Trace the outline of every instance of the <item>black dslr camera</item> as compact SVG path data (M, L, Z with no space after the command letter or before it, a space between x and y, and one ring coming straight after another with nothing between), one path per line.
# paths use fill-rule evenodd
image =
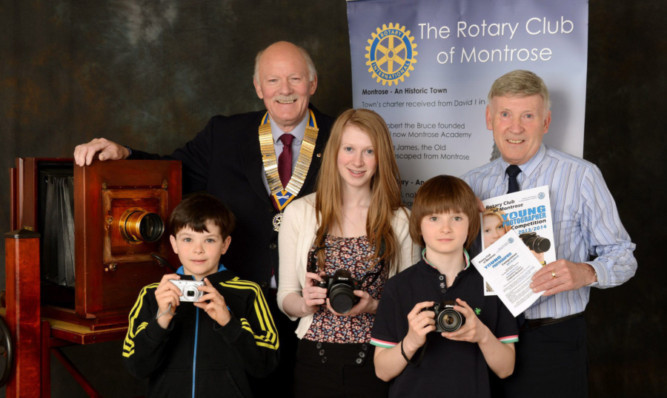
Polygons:
M439 304L437 303L430 307L425 308L423 311L431 311L435 312L435 318L436 332L453 332L459 329L465 324L465 317L461 313L454 309L455 301L446 301Z
M360 298L354 295L353 291L360 289L361 282L353 278L350 272L344 269L340 269L330 276L328 275L322 276L322 281L318 283L318 286L327 289L327 298L329 298L331 307L337 312L341 314L344 314L350 311L353 306L359 302Z
M528 233L523 233L519 235L519 236L528 248L536 253L542 253L547 252L550 248L550 241L546 238L541 237L534 232Z

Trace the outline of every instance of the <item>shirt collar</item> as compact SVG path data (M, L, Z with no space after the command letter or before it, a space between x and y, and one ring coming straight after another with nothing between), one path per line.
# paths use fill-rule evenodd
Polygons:
M185 275L184 272L184 268L182 265L177 269L176 273L179 275ZM221 272L227 270L225 266L223 264L219 264L219 266L217 272Z
M546 146L542 143L536 154L524 164L518 165L522 172L518 177L520 183L529 176L536 170L538 166L544 158L546 153ZM510 164L500 157L503 173ZM508 178L506 174L504 178Z
M310 110L308 110L303 120L297 124L293 130L288 133L293 135L296 143L302 142L305 135L305 130L309 120L310 114ZM285 132L281 130L277 123L275 123L269 113L269 117L271 121L271 127L272 137L274 144L278 143L280 138Z
M470 257L468 253L464 247L463 252L465 263L464 271L465 270L470 266ZM436 268L431 264L430 264L426 258L426 248L423 248L421 254L422 258L424 262L434 269Z

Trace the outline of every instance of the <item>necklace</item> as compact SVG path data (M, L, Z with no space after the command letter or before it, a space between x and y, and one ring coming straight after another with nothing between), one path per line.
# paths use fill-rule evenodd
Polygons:
M275 231L279 230L282 217L282 212L286 207L299 193L304 183L312 160L318 133L319 132L313 112L309 109L309 118L304 137L296 164L291 177L286 187L283 187L279 176L278 167L271 130L271 124L268 111L263 117L258 130L260 147L264 169L271 194L272 199L280 212L273 217L273 226Z

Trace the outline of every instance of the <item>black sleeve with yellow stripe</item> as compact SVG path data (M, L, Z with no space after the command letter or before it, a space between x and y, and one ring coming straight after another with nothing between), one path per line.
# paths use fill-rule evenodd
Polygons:
M173 328L173 323L165 330L160 327L155 318L158 307L154 293L159 283L154 283L143 288L130 312L128 330L123 345L123 354L124 362L130 373L139 378L149 377L162 363L166 355L167 344L170 332Z
M211 281L218 289L223 296L232 314L232 320L224 327L220 327L220 331L224 337L237 352L243 362L243 366L246 372L256 377L262 377L274 370L278 363L279 338L275 324L266 300L258 284L235 277L225 280L219 280L216 276L227 274L225 271L211 276Z
M208 276L211 283L221 293L231 313L231 320L223 327L207 315L205 311L199 310L190 303L181 303L176 309L176 314L166 330L161 328L155 319L158 308L154 293L158 283L144 287L129 315L129 327L123 346L124 362L130 373L140 378L151 378L151 382L160 383L167 382L159 376L166 371L171 375L180 374L182 378L190 378L188 371L196 361L196 369L206 372L231 372L233 377L244 377L245 372L259 378L268 374L278 365L279 340L275 325L263 293L256 283L238 279L228 270Z

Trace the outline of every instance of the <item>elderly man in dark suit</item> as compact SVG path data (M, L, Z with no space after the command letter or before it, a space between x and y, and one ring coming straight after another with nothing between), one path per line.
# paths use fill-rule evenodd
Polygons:
M97 138L76 147L74 153L75 163L80 166L88 165L96 158L100 160L167 158L182 161L184 193L204 190L218 197L230 208L237 218L237 228L232 234L232 245L221 261L242 278L257 282L264 290L270 304L275 303L274 289L278 267L277 237L282 212L292 199L311 193L320 167L321 157L333 120L315 109L309 102L317 87L317 75L312 60L304 49L288 42L276 42L259 53L255 65L254 84L258 97L263 100L266 110L230 116L214 116L196 137L170 155L163 157L128 148L103 138ZM280 322L285 317L274 310L274 317ZM281 333L281 343L294 337ZM284 347L283 354L292 355L291 348ZM285 328L278 326L285 333Z

